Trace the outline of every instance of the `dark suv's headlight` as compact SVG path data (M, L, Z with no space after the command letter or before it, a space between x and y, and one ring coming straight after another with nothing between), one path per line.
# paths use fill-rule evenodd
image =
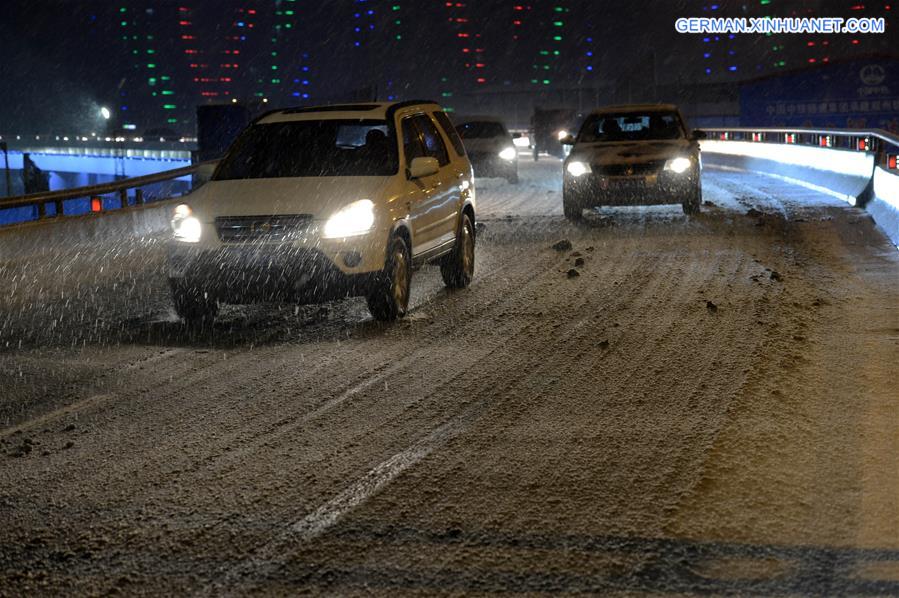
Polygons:
M567 163L566 169L569 174L575 177L579 177L585 174L593 172L590 165L584 162L577 160L573 160Z
M692 161L686 157L678 157L667 161L665 165L665 170L671 171L677 174L682 174L687 171L692 167Z

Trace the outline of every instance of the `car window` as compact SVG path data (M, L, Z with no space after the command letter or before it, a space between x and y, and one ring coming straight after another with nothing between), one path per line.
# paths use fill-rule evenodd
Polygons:
M591 115L585 122L578 137L578 142L604 142L678 139L684 137L684 129L677 113L671 112L630 112L626 113Z
M414 117L407 117L402 120L401 124L403 144L403 149L405 160L407 166L411 165L412 160L419 157L425 157L427 154L421 138L421 134L415 122Z
M441 166L446 166L449 162L449 155L445 144L432 120L425 113L412 117L421 133L423 142L425 147L426 156L436 158Z
M460 136L464 139L477 139L484 138L507 137L508 134L502 124L498 122L488 121L472 121L461 124L458 128Z
M395 136L385 120L347 120L325 119L317 120L284 122L254 125L242 133L222 162L214 176L215 180L334 176L387 176L396 174L398 167Z
M465 156L465 150L464 145L456 129L445 112L439 111L433 113L433 114L441 128L449 139L457 155L461 157Z

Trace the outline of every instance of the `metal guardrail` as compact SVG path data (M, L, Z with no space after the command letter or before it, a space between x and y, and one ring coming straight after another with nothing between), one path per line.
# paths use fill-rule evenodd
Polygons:
M120 201L120 208L147 206L142 188L151 184L160 183L197 173L201 168L214 166L217 161L210 161L167 171L95 185L55 191L35 193L8 198L0 199L0 210L6 209L38 206L38 220L65 217L63 201L86 198L99 198L104 195L117 194ZM46 205L52 203L55 207L55 214L48 215ZM128 191L135 189L133 205L128 202Z
M899 172L896 161L899 153L899 135L881 129L828 129L806 128L763 128L741 127L711 127L702 129L709 140L722 141L739 141L806 146L833 149L842 149L877 154L876 164L888 170Z

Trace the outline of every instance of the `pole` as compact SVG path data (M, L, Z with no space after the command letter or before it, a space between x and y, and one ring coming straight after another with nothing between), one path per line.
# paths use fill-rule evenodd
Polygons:
M11 196L11 181L9 164L8 157L8 147L6 142L0 142L0 150L2 150L4 154L5 164L5 176L6 192L5 196L7 197Z

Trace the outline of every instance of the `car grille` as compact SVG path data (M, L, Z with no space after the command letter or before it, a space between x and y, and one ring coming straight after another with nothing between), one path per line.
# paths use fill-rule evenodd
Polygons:
M658 160L649 162L626 164L615 164L597 165L593 167L593 172L605 176L640 176L654 174L664 170L665 160Z
M235 217L220 217L215 219L215 224L221 241L226 243L249 242L255 241L274 242L289 240L297 237L308 231L312 222L312 215L247 216Z

